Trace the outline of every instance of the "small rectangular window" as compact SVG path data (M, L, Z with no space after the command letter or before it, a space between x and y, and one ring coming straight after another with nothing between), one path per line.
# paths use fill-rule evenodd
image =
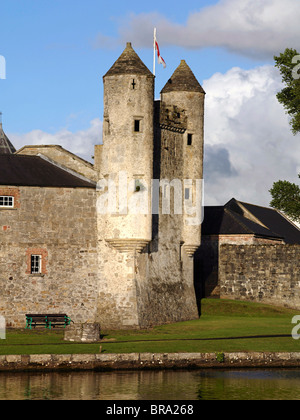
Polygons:
M187 145L190 146L192 145L192 134L189 133L187 139Z
M31 272L32 274L37 273L41 273L41 255L31 255Z
M190 189L189 188L185 188L185 200L189 200L190 196Z
M139 179L135 179L135 192L139 192L141 189L141 184Z
M104 129L104 134L109 135L110 133L110 123L108 118L105 118L104 121L104 125L103 123Z
M14 207L14 197L12 196L0 196L0 207L5 207L9 208Z
M140 120L135 120L134 123L134 131L136 132L140 132Z

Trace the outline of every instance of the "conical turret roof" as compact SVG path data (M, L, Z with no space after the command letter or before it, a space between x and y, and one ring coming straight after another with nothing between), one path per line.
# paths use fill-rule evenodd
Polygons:
M200 85L192 71L185 61L186 60L181 60L180 64L175 71L162 90L161 93L164 93L174 91L188 91L205 93L201 85Z
M142 61L132 47L131 43L127 42L126 48L110 69L103 77L114 75L129 74L133 74L150 75L154 77L150 71Z
M2 123L1 121L0 124L0 155L7 154L12 154L16 152L16 150L10 141L7 137L3 130Z

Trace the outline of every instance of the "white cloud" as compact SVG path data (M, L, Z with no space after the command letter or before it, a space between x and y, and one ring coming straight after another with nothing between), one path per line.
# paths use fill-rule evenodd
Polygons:
M26 145L47 145L52 144L59 145L85 159L92 162L91 158L94 154L94 145L102 143L102 122L97 118L92 120L88 129L79 131L74 133L66 129L61 130L56 133L52 134L39 130L34 130L25 134L9 134L8 136L16 149L18 149Z
M135 15L126 16L120 25L119 31L122 42L130 40L138 47L151 47L154 25L158 28L160 45L174 45L188 48L223 47L229 51L257 58L272 57L288 48L299 48L300 39L299 35L300 7L299 0L220 0L217 4L203 8L199 12L195 12L190 15L185 24L172 23L168 18L157 13L143 13ZM103 36L98 35L101 42L94 41L96 46L103 47Z
M284 108L277 102L276 93L282 89L281 79L277 70L270 66L264 66L245 71L239 68L234 68L224 74L218 73L214 75L208 80L204 81L203 86L206 92L205 129L205 181L206 201L207 205L223 204L233 197L256 204L268 205L271 197L268 191L277 179L285 179L296 183L299 168L300 146L299 135L293 137Z

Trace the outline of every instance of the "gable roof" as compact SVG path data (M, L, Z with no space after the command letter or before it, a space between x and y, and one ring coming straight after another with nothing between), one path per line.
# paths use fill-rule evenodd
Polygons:
M279 240L283 239L281 236L262 226L246 218L223 206L219 206L211 207L209 206L204 208L204 220L202 226L202 235L253 235L261 237L272 238Z
M40 144L36 145L26 145L22 147L16 151L16 154L22 154L20 155L29 154L26 152L31 150L30 149L36 150L51 149L56 149L56 151L60 151L65 154L70 156L73 159L90 168L93 168L93 164L86 160L71 152L60 145L52 144Z
M55 165L38 156L12 154L14 155L0 155L0 185L27 186L76 188L80 187L89 188L95 188L95 184L91 181L86 180Z
M266 226L271 230L284 238L284 241L288 244L300 244L300 229L289 220L281 213L278 210L259 206L242 202L239 203L246 208L250 213L258 219Z
M48 159L50 162L57 166L59 166L67 171L75 172L75 176L83 176L83 177L96 182L97 180L97 176L96 171L93 164L85 160L71 152L65 149L59 145L54 145L27 145L15 152L15 154L40 156L46 160Z
M239 201L233 198L223 206L206 206L204 210L204 219L202 225L202 235L230 235L235 234L237 235L250 234L261 237L278 240L282 239L287 244L300 244L300 229L285 217L285 216L275 209L255 205Z

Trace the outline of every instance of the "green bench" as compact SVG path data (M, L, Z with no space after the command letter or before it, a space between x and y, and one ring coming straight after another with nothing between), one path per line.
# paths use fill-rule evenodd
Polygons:
M32 329L32 327L34 328L37 326L43 326L46 328L50 329L56 327L56 326L65 328L67 326L72 322L70 318L65 314L26 314L26 328Z

